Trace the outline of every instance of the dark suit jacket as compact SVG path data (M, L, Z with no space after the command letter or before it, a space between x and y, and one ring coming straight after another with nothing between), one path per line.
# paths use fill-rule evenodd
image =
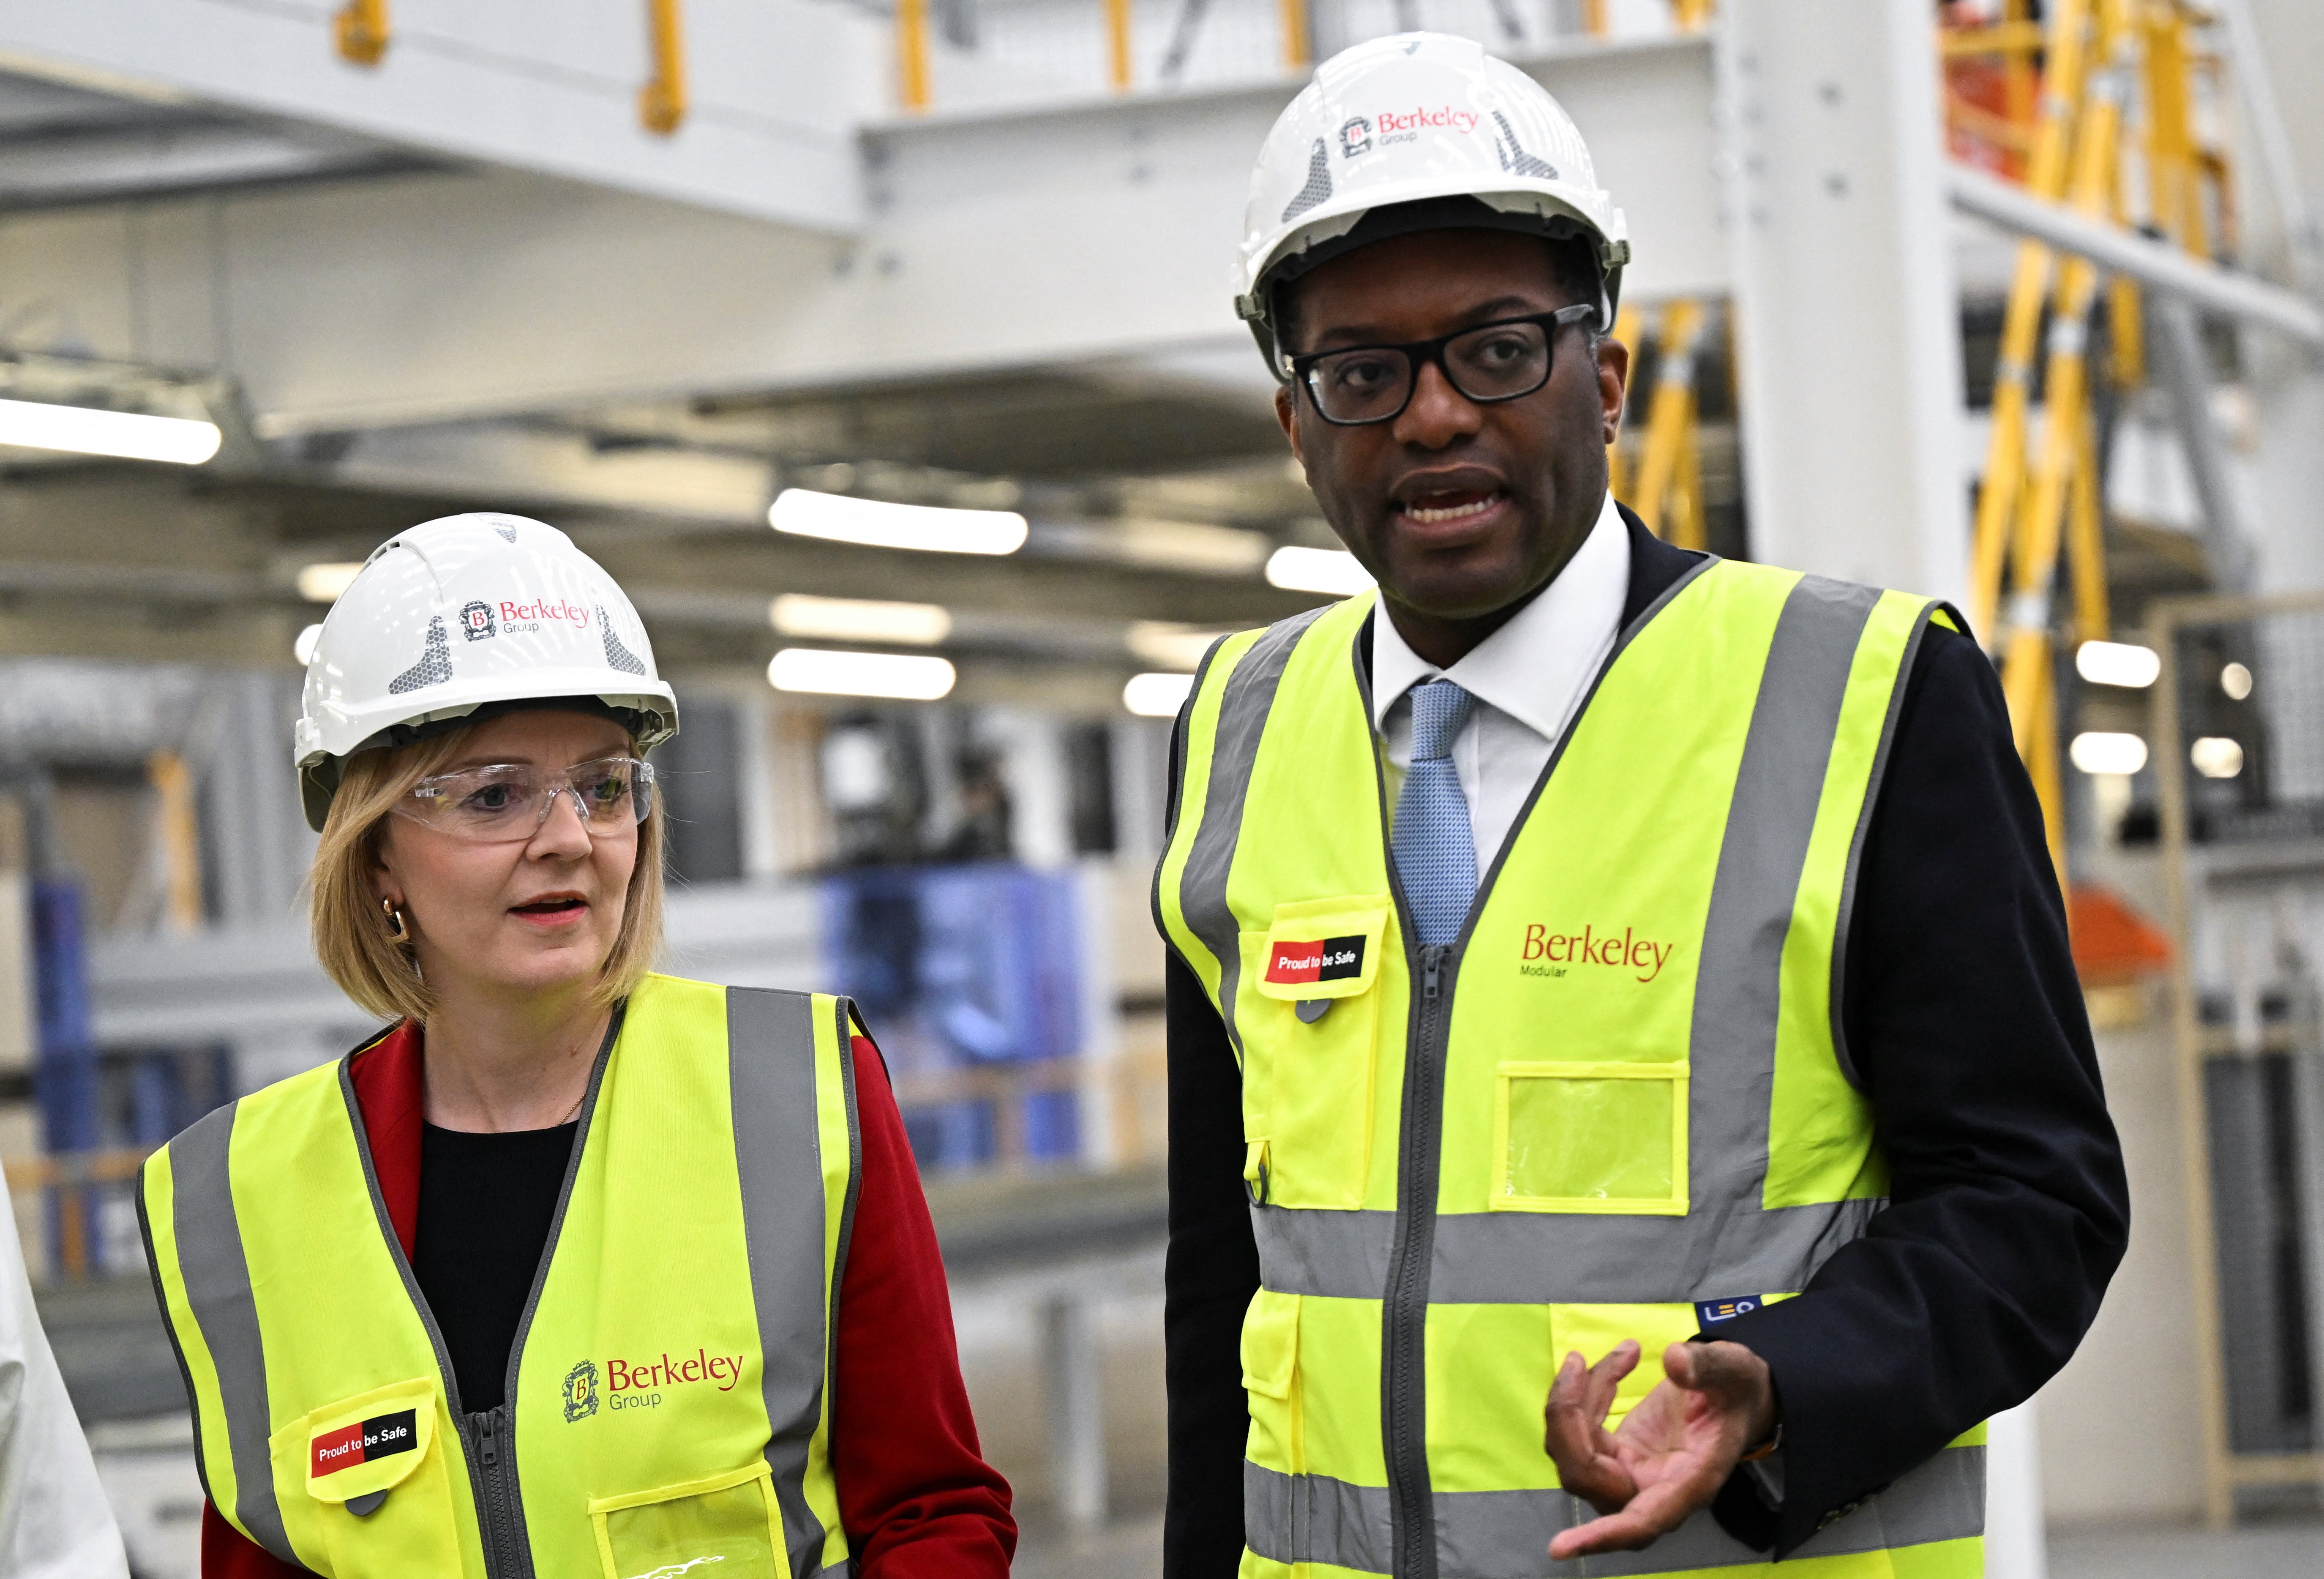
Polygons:
M1988 1415L2024 1401L2065 1362L2089 1325L2127 1240L2127 1187L2100 1082L2039 808L2015 747L1995 670L1970 639L1932 626L1913 666L1863 855L1843 980L1843 1023L1892 1172L1892 1204L1821 1269L1803 1296L1721 1324L1717 1337L1746 1344L1770 1363L1784 1423L1781 1507L1740 1470L1713 1504L1720 1522L1748 1544L1781 1554ZM1239 1073L1221 1020L1188 967L1173 956L1167 975L1170 1217L1166 1309L1170 1477L1164 1543L1167 1579L1226 1579L1240 1556L1246 1399L1240 1384L1239 1329L1259 1273L1243 1186ZM1626 510L1633 554L1625 625L1699 557L1658 541Z

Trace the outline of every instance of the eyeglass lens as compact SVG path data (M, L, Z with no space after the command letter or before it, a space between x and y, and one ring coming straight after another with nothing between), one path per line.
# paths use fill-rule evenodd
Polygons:
M1487 326L1449 339L1443 346L1442 364L1453 388L1471 401L1496 402L1531 394L1547 382L1551 368L1551 342L1543 324L1526 322ZM1322 356L1308 370L1311 397L1326 418L1343 422L1384 420L1400 411L1409 398L1416 374L1411 353L1397 347L1371 347Z
M557 797L570 794L577 812L593 833L608 833L642 821L650 808L651 767L634 759L614 758L581 764L558 773L522 764L493 764L433 777L420 782L399 811L452 836L478 843L529 839L548 818Z

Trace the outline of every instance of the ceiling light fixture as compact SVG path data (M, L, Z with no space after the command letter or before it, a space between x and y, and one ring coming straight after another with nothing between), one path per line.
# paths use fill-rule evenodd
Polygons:
M908 504L791 488L779 494L768 511L770 525L786 533L897 549L991 555L1012 554L1024 544L1029 531L1025 517L1015 512L955 509Z
M2236 739L2221 736L2207 736L2196 739L2190 745L2190 763L2202 776L2212 779L2231 779L2239 775L2245 764L2245 750Z
M343 595L364 568L364 561L313 563L301 568L297 573L296 585L300 596L309 602L331 604Z
M2229 699L2239 701L2248 698L2253 688L2254 677L2250 668L2238 661L2230 661L2222 668L2219 682L2223 692Z
M0 445L4 445L186 465L202 464L216 455L223 439L218 426L207 420L41 402L0 399Z
M1124 633L1124 645L1133 656L1165 668L1190 672L1197 668L1209 647L1224 632L1171 622L1140 620L1132 622Z
M1191 688L1194 676L1185 673L1148 672L1135 675L1126 683L1122 695L1123 706L1133 715L1148 717L1173 717L1177 714Z
M1374 586L1375 581L1348 551L1286 545L1276 549L1266 563L1265 576L1268 583L1279 588L1342 596L1351 596Z
M798 648L779 651L769 666L768 678L773 688L783 691L910 700L936 700L951 693L957 675L953 663L937 657Z
M2149 751L2144 739L2135 734L2096 731L2076 734L2070 746L2070 757L2075 768L2089 774L2134 774L2144 767Z
M2160 674L2160 655L2153 649L2143 645L2094 640L2081 642L2075 651L2076 669L2084 681L2127 688L2151 688Z
M924 646L940 644L950 635L954 623L948 611L940 605L906 602L835 598L794 594L778 596L770 605L770 623L779 633L799 637Z

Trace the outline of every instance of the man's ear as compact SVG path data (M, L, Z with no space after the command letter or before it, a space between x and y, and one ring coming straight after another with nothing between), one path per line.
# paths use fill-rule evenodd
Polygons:
M1625 406L1630 355L1628 346L1609 336L1599 340L1596 350L1596 365L1601 408L1602 443L1610 447L1617 439Z
M1296 386L1285 384L1278 386L1274 394L1275 412L1290 445L1294 457L1305 467L1305 464L1299 427Z

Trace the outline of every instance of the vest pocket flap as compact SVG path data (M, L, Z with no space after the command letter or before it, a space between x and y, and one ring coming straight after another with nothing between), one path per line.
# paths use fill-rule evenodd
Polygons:
M763 1459L748 1465L689 1482L587 1501L604 1579L635 1579L638 1575L670 1574L714 1563L720 1579L770 1579L789 1570L770 1467Z
M1278 1399L1288 1398L1296 1367L1300 1296L1261 1288L1255 1296L1246 1313L1240 1334L1241 1383L1247 1391Z
M287 1453L306 1463L306 1488L316 1500L338 1504L391 1489L405 1480L428 1459L436 1427L438 1382L424 1378L389 1385L319 1408L278 1431L271 1445L278 1461Z
M1388 895L1364 895L1278 904L1251 980L1259 993L1273 999L1301 1002L1355 996L1370 990L1378 976L1382 939L1391 906Z

